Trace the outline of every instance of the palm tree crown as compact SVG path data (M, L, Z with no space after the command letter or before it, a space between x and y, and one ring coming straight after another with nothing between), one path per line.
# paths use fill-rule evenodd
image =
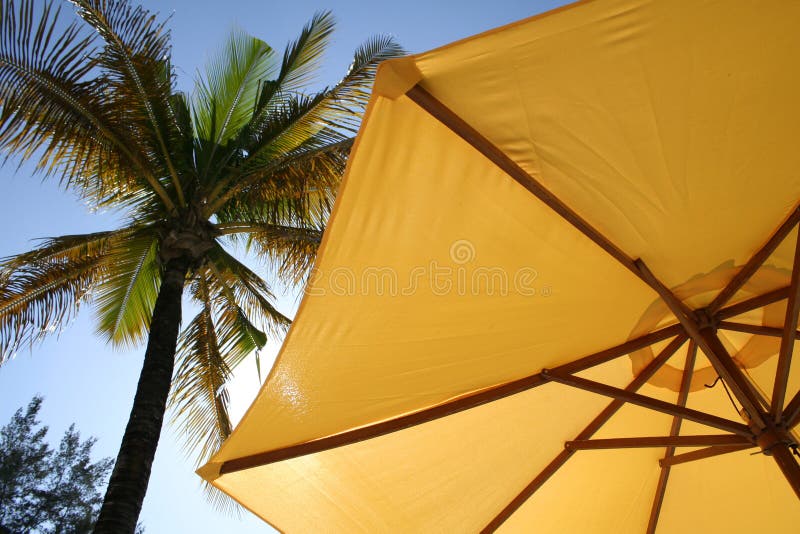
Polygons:
M279 276L292 283L301 282L310 269L378 62L403 53L391 38L372 38L358 49L348 72L336 85L311 93L307 92L335 24L329 13L316 14L280 56L264 42L237 30L210 63L190 98L176 90L170 55L170 35L163 21L127 0L74 0L78 19L65 26L58 8L49 3L5 0L0 10L0 148L19 161L34 160L39 171L55 178L94 207L119 210L125 225L105 232L49 238L34 250L4 260L0 266L0 364L22 345L30 345L64 324L88 301L95 306L98 332L114 344L136 344L147 340L145 362L133 410L106 499L125 474L125 466L139 462L149 477L150 460L124 454L127 441L158 439L167 393L172 383L171 401L191 444L198 446L205 457L231 432L224 384L233 366L287 326L288 320L274 307L269 285L230 253L224 245L239 241L270 260ZM178 336L184 289L196 304L196 314ZM132 523L110 523L105 504L97 530L127 531ZM149 413L152 423L146 431L135 426L134 414Z

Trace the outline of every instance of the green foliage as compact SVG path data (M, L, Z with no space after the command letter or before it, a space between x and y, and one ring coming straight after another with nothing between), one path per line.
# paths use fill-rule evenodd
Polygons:
M53 533L89 533L102 503L100 489L112 466L112 460L107 458L92 462L91 453L95 441L92 437L82 442L73 424L64 434L57 449L52 450L45 440L48 429L36 419L43 400L37 396L32 399L25 410L18 409L8 424L0 429L0 532Z

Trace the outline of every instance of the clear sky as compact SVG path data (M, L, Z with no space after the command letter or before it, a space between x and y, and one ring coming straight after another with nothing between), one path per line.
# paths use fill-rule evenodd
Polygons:
M172 13L173 61L178 70L180 89L190 91L197 71L205 64L205 58L220 47L231 28L238 25L280 51L316 11L332 10L337 20L337 29L320 76L321 84L334 84L346 70L355 47L372 34L391 34L411 53L421 52L564 4L564 0L407 0L403 2L348 0L271 2L251 0L204 1L200 0L147 0L142 5L165 16ZM86 308L66 331L0 367L0 424L5 424L15 409L26 404L36 392L46 396L39 418L51 427L50 438L55 441L73 421L84 436L97 436L96 455L115 457L128 416L144 349L114 350L94 335L92 310ZM0 170L0 198L5 198L0 215L0 257L29 250L36 238L109 229L115 225L114 214L91 213L71 195L58 189L57 184L31 176L29 167L17 170L13 160ZM194 468L194 458L186 458L174 431L167 426L161 439L141 517L148 533L271 532L270 528L246 511L241 519L217 513L205 501ZM231 388L233 416L238 420L257 391L259 384L254 363L246 360L239 368ZM291 316L296 310L297 296L288 290L279 297L278 308ZM274 340L262 354L262 376L276 351L280 340Z

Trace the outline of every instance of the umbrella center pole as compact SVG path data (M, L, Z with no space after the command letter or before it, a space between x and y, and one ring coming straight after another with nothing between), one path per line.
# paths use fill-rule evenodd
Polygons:
M702 337L707 341L707 345L714 353L714 357L728 369L729 378L737 383L738 388L733 388L735 395L743 405L749 404L756 413L750 415L749 410L744 410L747 421L763 454L772 457L799 499L800 497L800 466L795 452L797 444L786 425L775 422L761 405L758 399L747 395L752 389L737 364L722 346L721 342L716 334L715 321L713 317L704 317L705 313L698 313L698 321L703 328L698 328ZM763 421L763 426L758 424Z
M769 456L773 456L773 452L780 447L788 448L791 452L796 449L798 445L793 437L789 432L774 425L771 425L771 428L765 430L756 436L756 442L761 449L763 454Z
M800 466L797 460L797 444L789 432L771 424L772 428L767 429L756 437L756 442L761 448L763 454L772 457L798 497L800 499Z

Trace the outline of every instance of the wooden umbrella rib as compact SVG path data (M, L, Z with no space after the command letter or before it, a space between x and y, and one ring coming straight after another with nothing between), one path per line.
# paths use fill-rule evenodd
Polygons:
M623 401L666 414L676 416L732 433L749 438L752 434L751 430L745 425L734 421L684 407L647 396L629 392L625 390L594 381L563 373L555 370L543 370L541 374L546 378L562 384L618 399Z
M526 502L536 491L571 458L575 451L564 449L527 485L482 529L481 533L488 533L493 532L498 528ZM685 335L676 338L666 347L646 366L626 388L626 391L636 392L653 376L680 347L686 340ZM575 440L581 440L590 439L626 402L615 399L579 433Z
M786 392L798 321L798 312L800 312L800 232L798 232L790 287L781 342L773 392L770 414L775 422L778 423L782 420Z
M721 321L718 325L719 329L753 334L776 337L782 337L784 334L784 329L779 327L773 327L761 325L754 325L725 321ZM800 331L794 330L794 339L800 338Z
M798 392L792 399L786 407L784 411L784 419L786 422L785 426L790 429L800 423L800 392Z
M800 221L800 205L798 205L781 225L773 234L764 246L756 252L727 285L723 289L708 306L709 312L714 313L730 299L753 275L788 235L791 231Z
M665 468L680 464L709 458L721 455L740 451L755 447L755 444L743 445L737 446L713 446L681 454L671 456L667 456L659 461L660 465Z
M647 526L646 534L655 534L659 519L670 475L670 466L661 466L660 473ZM687 355L678 396L677 403L680 406L685 407L687 402L696 361L697 351L697 343L691 342ZM674 417L670 429L670 436L679 436L682 422L681 417ZM670 457L674 456L675 450L675 446L668 446L666 450L665 456Z
M601 364L606 363L618 357L626 355L646 347L673 337L678 337L681 343L685 342L686 337L680 325L676 324L656 331L646 335L635 338L615 347L586 356L561 365L556 368L561 372L568 373L576 373ZM675 343L679 343L676 339Z
M718 319L723 320L763 307L788 298L790 287L786 286L769 292L743 301L720 310L714 315Z
M547 382L539 372L526 377L466 395L433 407L385 421L315 440L262 453L229 460L223 463L220 469L220 475L251 468L319 452L359 442L402 430L486 404L542 385ZM556 368L570 373L577 372L599 365L682 333L681 325L673 325L605 350L578 359Z
M579 450L590 450L636 448L683 447L726 446L753 445L753 440L742 436L731 434L718 434L714 435L672 436L657 436L579 440L570 441L565 444L566 449Z

